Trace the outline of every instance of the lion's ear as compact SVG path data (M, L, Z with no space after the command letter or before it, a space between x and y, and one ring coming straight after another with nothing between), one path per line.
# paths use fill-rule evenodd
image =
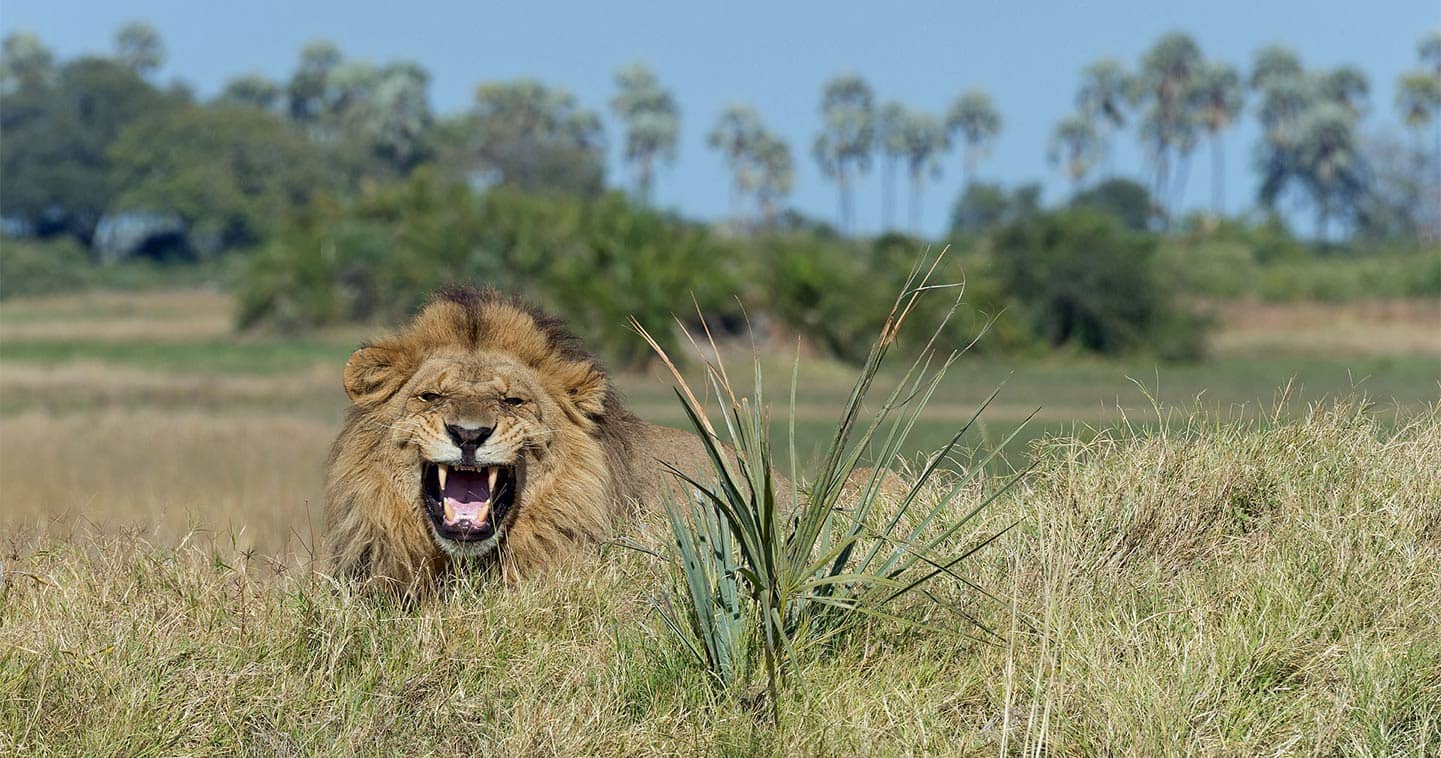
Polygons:
M369 346L355 351L345 363L343 381L346 393L357 406L373 406L385 402L402 386L407 378L402 364L404 356L400 351L385 347Z
M585 416L593 419L605 414L605 399L609 389L608 380L604 373L592 367L588 367L584 370L576 372L576 379L567 383L567 392L576 408Z

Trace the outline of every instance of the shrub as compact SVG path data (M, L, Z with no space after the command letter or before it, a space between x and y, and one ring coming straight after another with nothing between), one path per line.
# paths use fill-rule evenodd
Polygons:
M809 336L830 354L855 364L863 363L892 301L885 293L900 291L911 275L920 241L902 235L886 234L870 242L828 239L810 234L773 234L760 239L755 254L764 284L752 294L754 301L794 332ZM989 278L984 259L944 255L934 275L939 280L965 283L967 298L960 311L962 318L949 319L950 299L926 298L915 304L915 320L943 325L936 344L944 350L962 349L975 342L1004 303L995 282ZM932 336L929 332L907 332L897 336L903 349L917 349Z
M1134 180L1115 178L1106 180L1091 188L1078 193L1071 200L1070 207L1074 209L1087 209L1112 216L1131 231L1145 231L1150 229L1159 209L1146 188Z
M1014 306L1038 336L1053 346L1071 346L1102 353L1117 353L1165 344L1164 352L1176 358L1170 347L1183 342L1197 347L1202 341L1199 334L1180 339L1187 329L1202 329L1202 321L1185 317L1155 266L1155 239L1150 235L1126 231L1113 218L1088 211L1071 211L1040 216L1031 221L1010 225L997 234L995 245L995 268Z
M92 266L83 248L70 238L63 238L53 242L37 242L6 239L0 242L0 298L70 291L77 289L88 279L88 271Z
M92 289L122 290L127 291L169 288L225 285L233 276L232 263L220 260L192 264L162 263L146 260L135 260L105 265L93 263L82 246L69 237L43 240L21 240L6 238L0 241L0 298L80 292Z
M854 243L829 241L807 234L771 234L758 241L758 255L764 275L763 304L767 311L794 332L808 336L833 355L852 361L863 358L866 340L875 332L872 326L877 310L874 288L867 286L867 268L862 249Z
M1237 298L1253 294L1261 270L1253 258L1252 253L1243 243L1230 241L1205 241L1190 245L1170 240L1159 246L1156 261L1159 275L1173 284L1178 291L1197 296L1219 298Z
M592 201L567 197L537 197L499 188L478 197L461 185L444 183L422 170L406 184L375 193L350 205L321 208L295 221L251 262L241 280L239 320L243 326L267 324L282 329L298 329L339 322L388 322L407 315L441 284L458 281L518 291L568 319L591 343L625 366L645 362L650 355L628 338L627 318L634 316L669 325L673 314L693 313L694 302L715 313L734 313L726 298L733 289L735 258L726 244L714 238L705 227L633 206L617 193ZM663 343L674 349L676 333L658 332Z

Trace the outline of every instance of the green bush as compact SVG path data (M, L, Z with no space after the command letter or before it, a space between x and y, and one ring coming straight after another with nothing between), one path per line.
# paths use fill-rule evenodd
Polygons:
M61 292L77 289L88 283L88 273L92 266L83 248L71 238L63 238L53 242L35 242L6 239L0 242L0 298Z
M1129 229L1136 231L1145 231L1151 228L1152 222L1158 215L1159 209L1145 186L1133 180L1120 178L1106 180L1091 188L1076 194L1069 203L1072 209L1085 209L1111 215Z
M94 289L131 291L168 288L223 285L232 277L232 265L225 261L209 261L197 264L164 263L147 260L132 260L103 265L92 262L82 246L68 236L43 240L0 239L0 298L5 298L79 292Z
M477 196L461 185L445 184L423 170L405 184L377 192L350 205L323 207L296 221L251 261L239 283L239 321L244 326L267 325L288 331L341 322L391 322L415 310L432 291L445 283L464 282L518 292L568 319L600 351L623 365L644 363L650 355L632 336L628 324L632 315L653 324L672 324L672 314L694 314L692 298L710 313L733 314L737 308L731 301L738 262L730 245L713 237L706 227L635 207L617 193L592 201L569 197L535 196L499 189ZM660 333L664 344L674 349L679 335L672 330Z
M807 233L771 234L756 241L753 256L759 263L761 285L751 299L793 332L806 335L831 354L851 363L863 362L891 304L884 293L898 291L912 275L917 253L925 248L925 242L902 235L888 234L870 241L830 239ZM983 257L954 254L945 256L931 278L949 288L949 296L927 297L917 304L917 318L927 323L944 324L937 344L948 350L965 348L977 338L1004 303ZM916 331L901 336L901 347L911 349L928 340L932 334ZM964 298L953 319L949 312L963 293ZM1008 332L1005 347L1015 347L1015 335ZM996 345L995 338L978 342L978 347Z
M1043 215L999 230L995 243L995 269L1016 310L1037 336L1056 347L1067 346L1103 353L1117 353L1149 348L1168 358L1194 358L1203 342L1204 321L1182 313L1177 299L1157 270L1155 237L1126 230L1112 217L1090 211L1070 211Z
M1264 267L1257 284L1257 292L1262 298L1272 301L1291 301L1314 300L1333 302L1356 300L1431 297L1441 296L1441 256L1433 251L1405 255L1352 259L1327 258L1298 261Z
M880 311L875 291L865 285L867 269L861 248L853 243L823 240L811 234L772 234L757 242L765 281L763 305L768 312L793 332L808 336L829 352L846 360L862 359Z
M1182 292L1197 296L1226 299L1244 297L1254 293L1260 270L1249 247L1240 242L1217 240L1190 244L1168 241L1159 246L1156 262L1161 275Z

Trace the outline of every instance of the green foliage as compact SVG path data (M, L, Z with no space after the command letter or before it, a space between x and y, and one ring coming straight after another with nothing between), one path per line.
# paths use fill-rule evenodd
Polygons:
M1392 298L1435 298L1441 295L1441 252L1433 249L1410 255L1343 261L1314 259L1275 264L1262 269L1256 288L1262 298L1274 301L1327 301L1332 302Z
M885 320L836 423L834 436L802 494L795 450L796 378L791 381L789 471L773 453L759 357L755 357L753 397L743 397L720 360L707 365L707 384L723 407L725 436L712 424L700 400L659 344L639 329L673 372L682 406L710 456L710 477L695 478L676 469L679 490L694 492L695 503L682 503L668 490L665 509L675 542L676 596L657 606L665 622L720 687L733 693L747 678L744 662L762 660L773 722L779 722L781 688L818 647L874 618L898 620L909 626L940 630L942 626L906 612L915 602L944 606L966 620L974 617L937 595L937 586L953 581L959 588L974 588L961 572L962 563L1001 534L961 547L957 535L1014 482L1014 478L966 510L952 507L962 493L975 486L984 462L949 484L943 496L923 502L919 496L980 413L981 408L922 469L902 496L883 496L889 469L957 354L953 353L931 371L932 349L928 344L878 409L868 417L862 409L874 381L917 302L927 296L936 258L919 259ZM872 452L881 466L861 470L861 459Z
M1001 224L1016 222L1040 212L1040 202L1041 188L1039 184L1027 184L1010 191L997 184L976 182L969 185L959 198L952 214L952 235L969 236L990 231Z
M867 273L861 253L855 245L826 241L807 234L771 234L758 241L768 297L764 302L765 309L792 331L810 337L832 354L852 362L864 356L865 342L874 333L870 320L877 312L873 289L861 285Z
M620 70L616 75L617 93L611 101L611 107L626 124L625 147L625 159L635 164L637 175L637 193L643 202L650 203L656 162L672 163L675 159L679 128L679 109L673 95L662 87L653 71L645 65L637 63Z
M1148 190L1141 184L1130 179L1115 178L1109 179L1075 195L1069 203L1072 209L1087 209L1112 216L1129 230L1139 232L1149 230L1158 210Z
M477 88L473 110L458 123L459 155L464 171L483 181L531 192L560 192L594 197L604 190L603 132L598 115L580 106L572 93L531 80L521 80L483 84Z
M724 110L707 136L707 146L722 153L732 173L731 211L738 219L744 215L743 207L747 196L755 199L762 223L774 225L782 204L792 190L794 179L793 159L788 145L766 127L755 110L748 105L734 104Z
M303 209L317 189L337 185L337 179L328 169L324 155L278 118L254 109L189 107L180 111L142 117L122 132L109 150L115 187L122 188L111 209L174 215L182 220L195 247L206 252L259 243L276 223L295 210Z
M1103 353L1116 353L1150 347L1174 357L1195 357L1170 353L1172 348L1184 342L1190 348L1198 347L1199 337L1178 339L1189 330L1199 330L1202 325L1187 317L1167 292L1154 264L1155 238L1126 230L1110 217L1085 211L1045 214L1000 230L996 236L995 266L1016 311L1029 322L1034 332L1052 346L1072 346Z
M0 55L0 91L7 96L22 88L44 86L55 76L53 52L34 34L29 32L13 32L5 37Z
M899 291L909 278L920 240L902 235L886 235L869 242L830 240L812 234L774 233L755 239L753 255L764 286L750 293L752 303L776 319L792 333L806 336L828 353L856 365L863 363L892 303L885 293ZM950 303L940 298L925 298L913 306L919 320L942 325L938 338L943 349L961 349L975 341L1003 304L981 258L967 260L957 255L943 258L934 276L949 282L965 282L968 297L961 309L967 318L946 319ZM915 349L932 335L928 332L906 332L897 337L903 349ZM1007 347L1019 346L1015 341L1003 341ZM993 347L994 339L987 339L986 347Z
M1083 184L1086 176L1104 156L1104 144L1099 131L1086 114L1072 114L1061 121L1053 128L1047 159L1053 166L1061 167L1077 189Z
M649 356L626 335L626 320L634 315L661 324L693 309L691 298L714 313L729 314L735 309L726 300L735 291L726 246L702 227L631 205L624 197L613 193L591 203L577 198L536 197L498 188L478 197L461 185L446 183L424 170L406 184L371 195L351 205L320 208L295 223L252 260L241 280L239 321L244 327L265 323L281 329L301 329L329 323L394 321L413 311L432 290L447 282L464 281L520 292L568 319L593 345L624 365L644 362ZM666 345L675 346L671 332L662 332Z
M151 75L163 65L165 58L164 44L154 27L144 22L132 22L125 25L118 30L115 37L115 60L119 63L142 77Z
M974 181L976 167L1002 129L1003 119L991 96L983 90L971 89L961 94L948 110L945 121L947 129L952 135L959 135L959 140L964 146L964 171L963 184L968 187Z
M91 267L84 249L71 239L61 239L53 243L31 242L6 239L0 242L0 298L72 291Z
M25 296L83 292L89 290L134 291L222 285L228 282L232 273L229 266L219 262L178 266L140 260L102 266L93 264L83 246L71 238L60 237L48 240L32 240L0 239L0 299ZM11 342L8 354L13 354L17 346Z
M824 176L835 181L840 195L838 225L843 229L850 228L854 214L851 185L855 178L868 170L874 146L875 120L874 93L864 79L856 75L842 75L832 79L824 86L819 110L823 123L822 130L814 140L812 152Z
M36 235L69 234L89 245L99 222L117 193L111 170L111 146L127 125L143 116L161 118L184 97L158 91L128 67L102 58L79 58L64 64L53 81L42 77L26 78L15 92L7 92L0 113L0 196L4 197L5 216L23 223Z

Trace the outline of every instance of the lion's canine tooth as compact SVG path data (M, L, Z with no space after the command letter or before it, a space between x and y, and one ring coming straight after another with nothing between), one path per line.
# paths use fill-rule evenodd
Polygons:
M453 523L455 520L455 512L449 500L448 499L443 501L444 512L445 518L447 523Z
M446 483L447 475L447 466L443 464L438 464L437 467L438 473L439 485L443 495Z
M489 470L489 496L488 500L493 500L495 497L495 488L497 480L499 468L498 466L492 466Z

